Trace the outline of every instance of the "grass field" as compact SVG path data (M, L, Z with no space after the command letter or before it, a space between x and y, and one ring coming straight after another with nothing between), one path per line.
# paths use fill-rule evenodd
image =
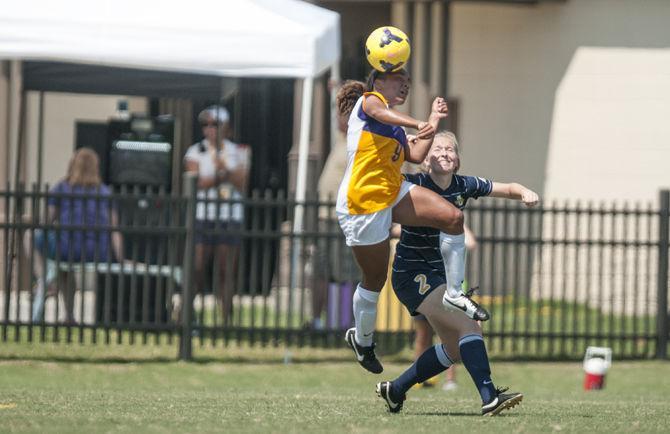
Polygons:
M387 363L385 373L379 376L364 373L358 366L346 361L305 362L320 357L324 360L348 360L348 352L317 352L313 358L309 349L293 352L291 363L283 363L285 353L274 350L215 350L229 354L220 361L189 364L169 361L164 355L145 350L144 356L124 362L110 362L117 359L106 349L92 354L75 345L70 356L51 361L47 345L26 348L26 344L0 344L0 432L284 432L307 433L373 432L380 433L439 432L468 432L488 430L492 432L668 432L670 425L668 394L670 390L670 362L615 362L608 376L606 390L586 393L580 389L583 376L580 363L493 363L494 379L498 385L508 385L525 393L523 404L498 418L484 418L479 415L478 397L464 368L459 365L457 391L449 393L436 389L413 389L401 415L390 415L374 392L374 382L395 376L405 367L405 363Z

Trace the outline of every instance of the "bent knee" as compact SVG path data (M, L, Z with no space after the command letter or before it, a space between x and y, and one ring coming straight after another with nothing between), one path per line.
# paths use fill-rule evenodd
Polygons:
M462 227L464 223L464 214L461 210L457 209L453 209L455 210L452 210L448 219L449 223L454 227Z
M379 292L384 286L386 282L387 277L386 273L378 275L368 275L364 276L362 284L363 287L371 291Z
M463 232L464 216L462 211L457 208L453 207L448 207L445 211L441 216L441 227L440 229L444 232L457 234Z

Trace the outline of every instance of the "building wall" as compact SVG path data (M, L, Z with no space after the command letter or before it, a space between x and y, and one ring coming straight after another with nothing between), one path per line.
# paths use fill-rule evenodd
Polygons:
M616 202L621 206L622 199L630 203L657 202L658 188L670 188L670 172L667 164L670 159L670 137L667 132L670 109L670 49L579 47L556 93L549 143L545 191L547 197L568 197L599 201Z
M670 2L663 0L569 0L528 5L501 4L486 2L453 2L451 13L451 48L448 75L450 95L459 99L460 135L463 151L462 173L473 173L502 181L517 180L544 194L546 199L582 198L655 199L659 187L670 186L668 176L663 177L657 167L670 159L670 145L659 124L670 100L667 83L669 76L665 61L651 59L662 49L670 47ZM610 80L592 80L590 85L598 83L601 108L611 104L634 105L638 111L628 110L624 126L620 117L613 117L611 123L593 121L599 111L590 109L591 117L562 116L569 113L588 111L589 98L574 90L572 78L593 74L594 70L586 67L573 70L578 76L565 78L570 66L579 53L592 56L577 65L598 63L597 49L626 48L609 65L618 69L596 71L609 76ZM602 194L612 176L624 175L631 170L642 172L650 168L659 176L647 177L643 183L636 181L622 194ZM630 138L645 136L646 144L658 143L652 158L635 159L636 167L622 166L623 154L611 150L636 149ZM643 94L637 94L635 89L629 90L623 99L616 101L610 96L619 94L619 84L645 80L653 76L657 83L646 87ZM642 76L640 68L622 68L626 63L642 61L646 68L662 68ZM588 164L571 164L586 155L581 151L587 147L598 152L590 152ZM608 127L620 130L620 134L605 134L600 142L598 131ZM561 94L559 108L556 96L565 80L571 92ZM582 178L582 183L563 182L569 178ZM579 51L583 47L590 47L596 51Z

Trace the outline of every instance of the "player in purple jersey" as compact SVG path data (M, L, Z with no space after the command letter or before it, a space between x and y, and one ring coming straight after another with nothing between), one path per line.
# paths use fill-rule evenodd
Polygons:
M496 388L493 383L487 354L482 335L481 326L464 311L445 300L450 287L460 293L465 270L465 251L461 259L455 255L443 259L440 248L444 235L430 228L403 226L394 261L392 278L393 288L398 298L413 315L421 314L425 316L439 337L441 342L425 351L406 371L393 381L377 383L377 392L384 400L389 410L394 413L401 410L407 391L415 384L422 382L444 371L456 361L461 360L470 374L480 394L482 401L482 415L495 415L518 404L523 398L522 393L504 393L506 389ZM500 183L481 178L456 175L460 165L457 140L451 132L440 132L436 136L427 158L429 169L428 174L408 175L406 179L432 190L461 209L465 207L468 199L489 196L519 200L527 206L535 206L540 199L535 192L517 183Z

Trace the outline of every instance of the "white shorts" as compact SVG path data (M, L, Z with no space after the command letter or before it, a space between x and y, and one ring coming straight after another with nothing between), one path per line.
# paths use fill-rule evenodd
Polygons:
M345 236L347 246L371 245L379 243L390 237L389 234L392 224L392 211L394 206L416 185L407 181L403 181L398 194L392 205L374 213L353 215L340 213L337 214L340 226Z

